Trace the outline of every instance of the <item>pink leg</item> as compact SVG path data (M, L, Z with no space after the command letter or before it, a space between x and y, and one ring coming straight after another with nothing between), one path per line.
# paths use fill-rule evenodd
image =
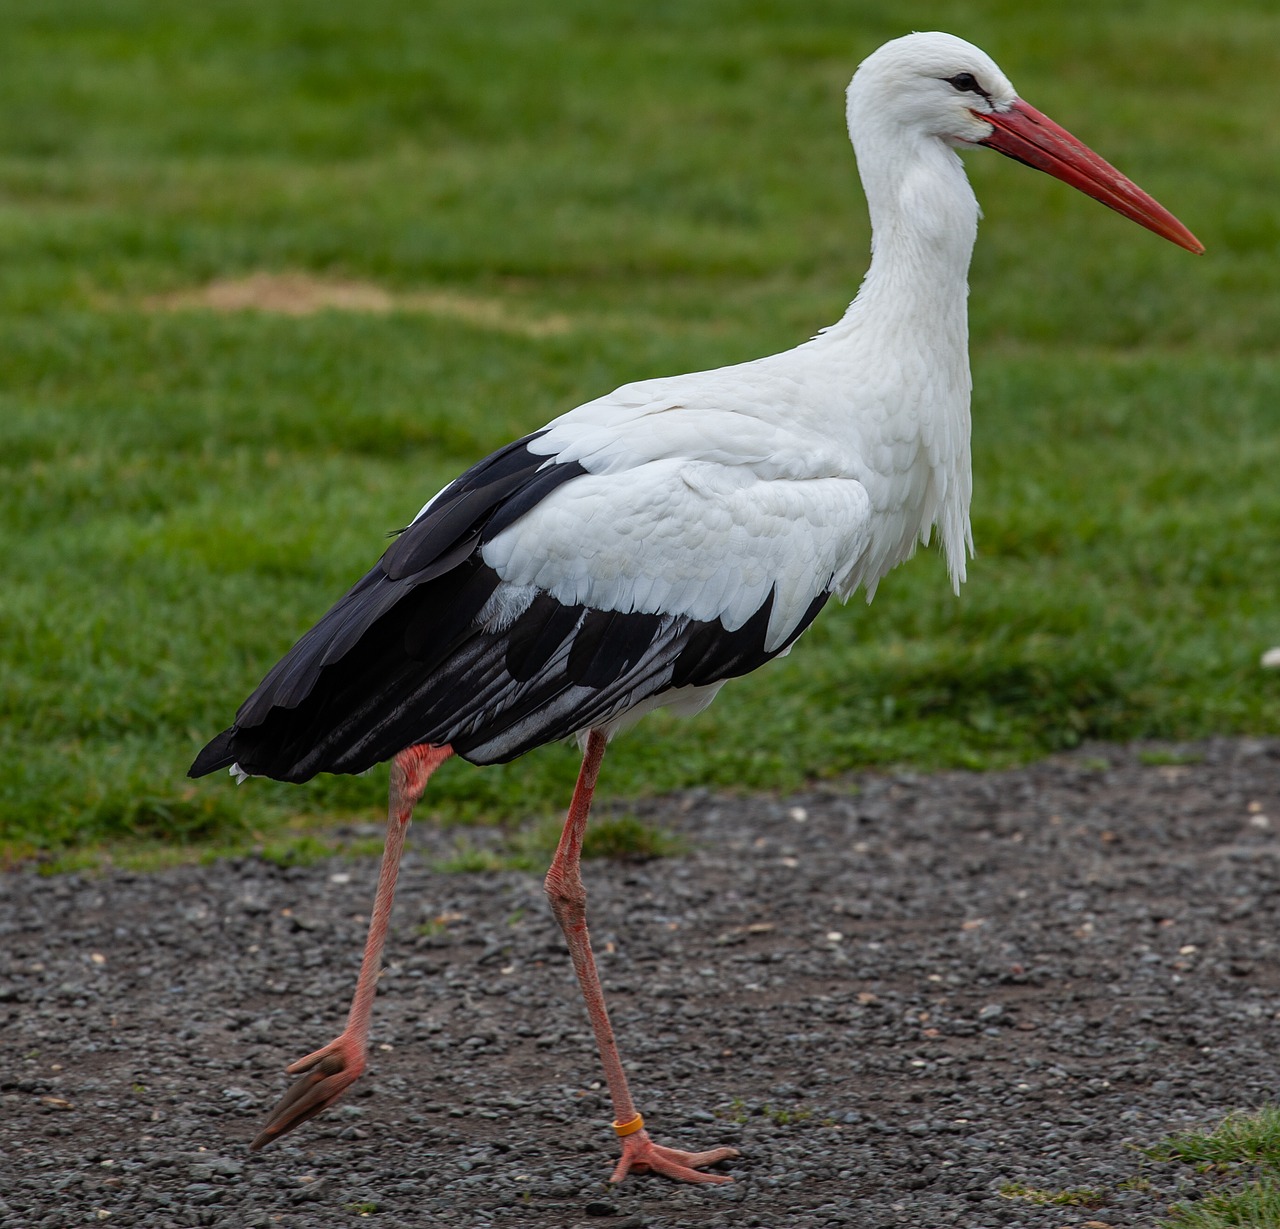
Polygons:
M360 1075L365 1068L369 1023L381 965L381 956L391 913L400 859L413 810L434 771L453 753L450 746L437 747L421 744L399 752L392 764L387 830L376 895L359 976L345 1028L334 1041L288 1066L288 1074L303 1076L289 1088L250 1147L257 1150L329 1107Z
M610 1180L619 1183L631 1170L640 1173L652 1170L670 1178L699 1183L725 1183L732 1178L698 1172L699 1168L739 1155L736 1149L724 1147L694 1154L653 1144L632 1100L608 1014L601 985L591 949L586 920L586 894L580 872L581 851L591 801L606 745L605 735L593 730L589 735L584 759L557 851L545 879L545 888L556 918L566 938L599 1051L614 1110L614 1128L622 1143L622 1156Z

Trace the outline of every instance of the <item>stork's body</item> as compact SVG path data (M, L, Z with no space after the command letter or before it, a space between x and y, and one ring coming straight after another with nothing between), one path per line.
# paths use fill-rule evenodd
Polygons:
M585 750L583 771L546 887L571 949L608 1076L624 1156L614 1176L648 1168L689 1180L725 1180L698 1168L734 1154L727 1148L689 1155L652 1144L631 1101L590 954L578 860L592 790L608 738L619 726L662 704L696 712L728 681L787 651L830 597L866 591L937 531L954 587L964 579L970 493L967 273L979 211L955 148L984 143L1055 174L1192 251L1196 240L1156 203L1024 102L984 52L948 35L930 34L895 40L864 62L849 89L848 118L874 225L873 262L857 297L841 321L791 351L732 367L632 384L577 408L477 465L431 500L378 563L282 660L193 766L302 781L320 771L356 772L394 758L387 850L360 983L343 1036L290 1068L303 1073L256 1143L264 1143L329 1104L363 1069L370 1008L403 833L431 770L454 752L477 763L504 761L554 739L577 735Z

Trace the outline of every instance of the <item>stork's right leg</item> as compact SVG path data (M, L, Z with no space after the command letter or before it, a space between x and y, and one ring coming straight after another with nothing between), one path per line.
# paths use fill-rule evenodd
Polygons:
M424 744L408 748L397 755L392 763L387 832L375 900L359 977L344 1030L334 1041L288 1066L287 1073L300 1076L282 1098L250 1147L259 1149L328 1107L358 1078L365 1068L370 1016L381 966L381 957L391 912L400 858L413 810L434 771L452 754L451 746L436 747Z
M593 729L589 734L583 763L557 850L544 882L554 915L566 939L603 1066L615 1116L613 1126L621 1141L622 1154L610 1181L619 1182L629 1173L656 1172L672 1179L695 1183L726 1183L733 1180L727 1175L703 1173L700 1169L740 1155L736 1149L727 1146L693 1153L657 1145L650 1137L633 1102L606 1006L602 987L592 952L586 918L586 894L580 871L581 852L591 801L607 741L603 734Z

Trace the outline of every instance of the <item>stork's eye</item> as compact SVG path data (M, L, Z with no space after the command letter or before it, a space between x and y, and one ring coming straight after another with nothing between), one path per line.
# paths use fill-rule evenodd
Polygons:
M960 92L972 92L983 97L989 97L988 93L971 73L964 72L945 80Z

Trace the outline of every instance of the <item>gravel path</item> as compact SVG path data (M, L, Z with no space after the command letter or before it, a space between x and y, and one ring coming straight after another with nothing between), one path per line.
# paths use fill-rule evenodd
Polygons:
M594 936L637 1096L656 1139L681 1147L738 1146L733 1185L694 1189L643 1176L606 1186L613 1150L608 1103L567 957L533 874L440 875L429 867L456 837L416 828L408 855L375 1018L372 1071L343 1106L258 1155L245 1146L285 1085L283 1064L335 1035L354 979L376 864L338 861L288 869L249 859L143 875L4 877L0 945L0 1226L330 1226L358 1224L626 1229L993 1226L1148 1226L1198 1179L1188 1170L1150 1163L1130 1147L1275 1097L1280 1003L1275 927L1280 878L1280 742L1220 741L1184 748L1176 765L1132 749L1098 748L1011 773L867 777L784 800L687 794L646 803L640 813L683 835L688 854L638 865L594 862L586 868ZM1092 1206L1040 1205L1007 1195L1011 1183L1047 1190L1090 1188Z

